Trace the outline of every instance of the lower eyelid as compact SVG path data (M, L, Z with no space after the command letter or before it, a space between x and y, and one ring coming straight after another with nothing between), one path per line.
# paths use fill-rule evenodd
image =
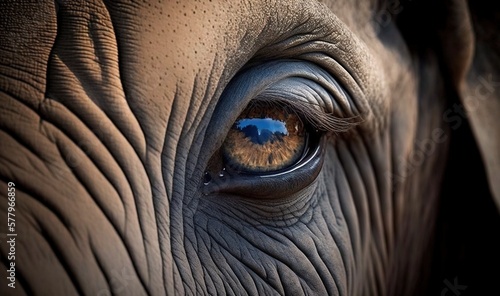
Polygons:
M202 191L204 195L223 194L235 195L255 199L279 199L291 196L310 185L316 178L321 170L324 158L323 156L326 142L323 137L315 146L315 149L308 154L298 165L279 173L262 176L242 175L234 175L230 172L226 172L225 176L218 178L214 178L204 184Z

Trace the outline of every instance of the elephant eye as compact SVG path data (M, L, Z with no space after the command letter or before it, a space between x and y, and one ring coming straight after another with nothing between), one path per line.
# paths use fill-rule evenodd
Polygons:
M227 85L218 101L205 133L204 146L213 153L207 159L200 184L201 192L207 196L236 196L251 199L281 199L291 197L312 184L321 171L325 151L328 143L333 143L360 121L357 115L357 106L340 84L326 71L313 63L297 60L280 60L254 64L242 69ZM243 111L238 114L232 113L235 108ZM221 134L221 127L226 131L226 135Z
M269 106L259 103L254 103L247 107L240 115L232 126L222 146L222 152L226 165L239 172L256 174L274 172L284 169L298 162L303 156L308 142L309 132L299 115L288 107L282 106Z

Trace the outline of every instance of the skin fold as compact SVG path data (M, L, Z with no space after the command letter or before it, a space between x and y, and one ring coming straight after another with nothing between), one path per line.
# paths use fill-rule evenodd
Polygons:
M499 243L495 241L500 225L500 124L500 44L497 32L500 16L498 4L451 1L214 1L66 1L5 1L0 4L0 230L0 295L450 295L492 293L500 272L486 272L487 267L500 265ZM219 151L233 123L253 99L286 102L315 119L317 134L310 140L311 152L298 168L263 177L241 175L228 169L223 177L207 179L206 173L222 171L224 160ZM8 286L9 257L7 220L10 182L15 183L15 289Z

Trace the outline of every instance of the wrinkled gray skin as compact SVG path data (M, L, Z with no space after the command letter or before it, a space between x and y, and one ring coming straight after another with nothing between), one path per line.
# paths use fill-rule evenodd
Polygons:
M7 233L7 185L14 181L16 190L16 289L7 288L6 273L1 273L1 294L88 295L173 295L214 294L403 295L423 293L440 257L433 254L442 204L446 206L445 192L459 200L461 190L445 191L446 184L459 186L479 176L470 186L487 193L488 212L497 220L500 197L499 86L499 54L494 13L481 6L486 15L480 16L463 1L406 3L393 0L383 5L368 1L192 1L93 1L39 1L35 4L0 3L0 39L0 151L1 233ZM272 183L266 185L266 198L247 196L243 192L202 194L204 170L238 115L258 92L256 88L229 88L230 82L248 62L258 64L273 61L307 61L325 70L350 96L343 109L319 105L321 110L342 117L356 116L363 121L346 132L324 134L323 164L316 179L293 192ZM454 163L467 160L469 153L478 170L453 183ZM435 293L453 293L443 280L453 284L455 273L437 273ZM9 267L8 252L3 240L0 253L3 272ZM467 207L473 208L479 198L467 195ZM450 157L460 147L471 147L469 152ZM453 103L466 108L461 113L453 108ZM455 142L455 133L467 135ZM268 69L261 77L275 75Z

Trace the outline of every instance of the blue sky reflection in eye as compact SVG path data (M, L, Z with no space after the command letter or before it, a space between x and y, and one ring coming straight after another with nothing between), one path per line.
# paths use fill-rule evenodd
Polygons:
M245 134L246 137L250 138L252 142L257 143L262 145L271 140L277 139L281 140L283 136L288 136L288 131L285 122L278 120L270 118L247 118L239 120L235 123L236 128Z

